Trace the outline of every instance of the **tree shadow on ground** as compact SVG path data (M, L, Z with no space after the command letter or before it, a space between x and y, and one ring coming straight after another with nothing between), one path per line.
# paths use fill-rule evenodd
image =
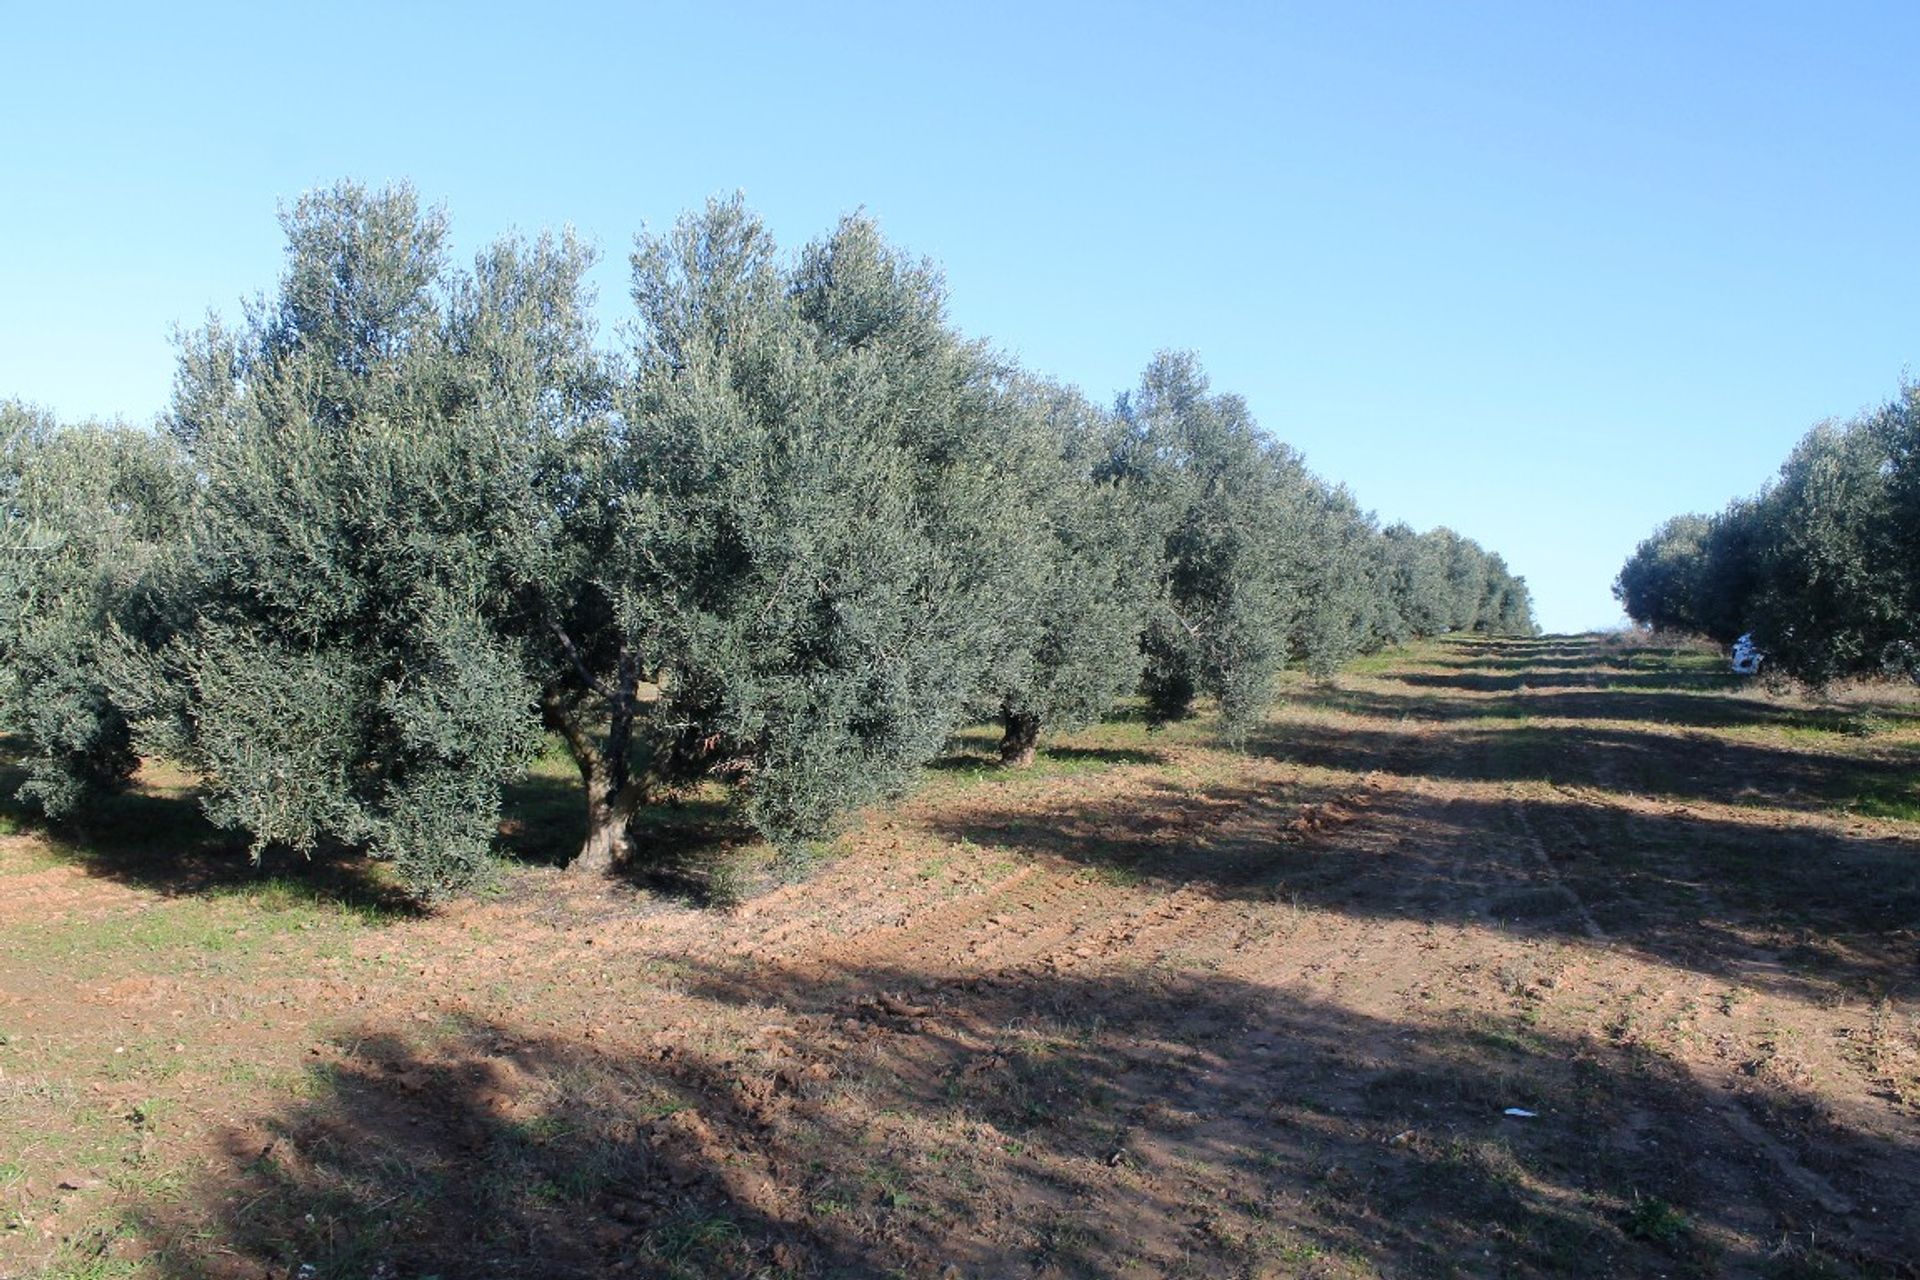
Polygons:
M185 782L160 785L139 780L127 790L97 797L71 819L54 824L12 798L26 776L0 741L0 816L15 828L37 832L52 853L102 878L170 896L209 894L279 883L296 887L299 892L379 916L407 917L426 909L361 850L329 845L305 855L269 845L255 860L246 834L219 829L207 820L196 788ZM725 801L697 795L669 797L640 811L633 826L642 857L620 873L631 887L687 901L705 902L712 896L711 867L758 837ZM587 831L580 785L573 777L536 770L504 789L498 849L510 863L537 868L563 868L578 852Z
M1068 771L1081 767L1163 764L1167 757L1157 751L1115 746L1077 744L1049 736L1039 744L1034 765L1025 770L1007 767L999 756L1003 730L995 725L975 725L960 729L950 737L943 753L923 766L936 773L960 773L982 778L990 776L1019 777L1031 772ZM1144 709L1127 703L1112 709L1103 724L1144 723Z
M1229 784L1190 789L1160 782L1094 803L978 807L934 823L941 835L1135 880L1157 880L1232 899L1291 902L1356 916L1490 926L1525 935L1591 943L1594 925L1612 942L1674 966L1822 1001L1840 993L1871 998L1920 991L1912 958L1920 933L1920 853L1906 840L1846 835L1812 826L1779 824L1760 809L1749 819L1613 804L1604 797L1513 800L1460 796L1438 806L1422 791L1348 775L1278 786Z
M1562 719L1630 720L1705 728L1778 728L1847 733L1872 724L1878 712L1871 709L1823 709L1783 706L1729 692L1697 692L1674 689L1631 691L1603 687L1541 686L1500 696L1450 697L1438 695L1397 695L1370 688L1289 691L1290 703L1394 720L1439 721L1470 721L1527 717ZM1902 713L1884 720L1910 719Z
M429 1277L1039 1275L1440 1274L1525 1276L1914 1274L1907 1247L1920 1227L1915 1151L1825 1120L1817 1101L1783 1087L1739 1099L1704 1086L1632 1043L1557 1039L1533 1029L1523 1010L1456 1023L1386 1022L1222 977L1024 972L942 977L881 967L799 972L762 968L691 972L700 1026L594 1040L473 1018L432 1029L364 1025L334 1039L302 1098L233 1127L224 1161L179 1195L156 1191L129 1208L149 1264L165 1276ZM1757 1153L1732 1120L1740 1110L1792 1128L1796 1155Z
M1648 672L1595 670L1589 662L1582 671L1544 672L1529 663L1513 674L1489 674L1477 671L1442 674L1411 672L1390 678L1413 688L1469 693L1504 693L1566 689L1606 689L1623 688L1692 691L1734 691L1742 687L1739 677L1714 674L1667 671Z
M635 890L680 901L705 904L715 899L713 870L760 839L737 806L718 791L669 794L639 810L631 824L637 858L615 873L619 881ZM504 789L500 833L501 851L514 862L531 867L564 868L578 855L587 832L583 794L577 778L550 771L535 771Z
M1683 811L1594 805L1567 800L1524 803L1524 833L1551 853L1527 886L1491 906L1512 927L1578 934L1589 918L1614 942L1676 966L1726 977L1759 989L1785 991L1816 1003L1842 998L1907 998L1920 994L1920 970L1913 961L1920 942L1920 852L1909 839L1844 834L1819 827L1774 824L1763 810L1747 822ZM1516 805L1461 799L1448 807L1447 816L1463 842L1472 839L1473 823L1518 822ZM1585 915L1570 915L1551 896L1556 882L1572 888Z
M0 756L0 813L13 827L38 833L50 853L104 879L166 896L200 895L283 884L302 893L356 909L373 918L415 915L417 908L380 869L355 852L328 847L305 856L282 848L265 848L255 860L244 834L218 829L207 820L197 791L187 786L163 786L137 781L130 789L97 797L68 819L54 824L12 798L24 776L8 756Z
M1688 661L1690 668L1678 674L1720 677L1727 674L1727 659L1713 658L1716 665L1706 670L1706 656L1698 654L1678 655L1670 651L1637 649L1624 653L1610 653L1597 647L1574 656L1554 657L1517 655L1513 656L1469 656L1438 660L1434 665L1465 671L1491 672L1531 670L1558 673L1600 670L1626 673L1650 661L1656 665L1677 660Z
M1440 664L1477 665L1493 662L1518 659L1604 661L1631 651L1663 656L1677 656L1682 650L1617 645L1589 636L1575 636L1534 639L1490 636L1464 637L1455 636L1442 639L1443 656L1435 660Z
M1910 683L1855 684L1844 699L1812 691L1798 706L1756 696L1769 685L1735 673L1718 657L1707 659L1697 650L1641 646L1616 650L1595 642L1558 658L1511 652L1514 641L1482 641L1479 654L1456 645L1451 655L1432 662L1446 672L1414 671L1389 677L1414 689L1484 694L1527 693L1531 703L1541 695L1583 691L1608 691L1609 702L1623 690L1675 696L1691 707L1719 702L1728 718L1712 717L1702 724L1769 723L1818 728L1835 723L1854 723L1867 716L1898 725L1920 721ZM1688 712L1664 716L1656 709L1652 719L1686 719ZM1631 718L1640 715L1635 709L1612 718Z
M1497 723L1428 729L1417 737L1417 751L1409 750L1410 735L1401 729L1294 721L1267 729L1250 740L1250 750L1273 760L1359 774L1378 770L1410 777L1481 782L1526 782L1595 788L1640 796L1767 807L1799 812L1856 810L1866 815L1911 816L1920 812L1920 773L1910 747L1897 754L1844 754L1776 746L1693 733L1647 732L1606 724Z
M1042 746L1037 753L1037 762L1043 767L1048 764L1075 766L1148 765L1165 763L1162 753L1129 748ZM936 772L980 775L987 772L1010 778L1021 777L1023 772L1004 766L996 748L990 751L970 748L966 743L929 763L925 767Z

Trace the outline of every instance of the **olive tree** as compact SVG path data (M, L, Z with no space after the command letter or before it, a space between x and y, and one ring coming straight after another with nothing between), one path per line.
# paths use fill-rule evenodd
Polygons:
M278 292L233 332L214 324L185 344L170 425L197 473L191 545L170 637L156 646L122 645L115 664L117 695L139 724L143 744L200 769L206 809L216 823L250 832L256 849L343 843L395 861L408 885L426 898L462 889L480 874L496 828L500 785L520 772L538 742L539 645L528 637L552 573L564 564L555 491L568 488L567 448L592 410L598 370L589 350L579 281L590 256L572 241L504 242L483 253L470 274L453 272L445 259L446 222L405 188L374 192L349 184L306 196L286 214L287 264Z
M101 758L124 770L131 741L201 770L208 816L268 847L350 846L390 860L424 898L459 891L483 873L505 786L551 732L571 751L582 778L588 833L573 866L596 873L635 858L634 814L667 788L724 783L755 827L788 852L829 830L842 813L900 787L967 716L1000 715L1010 762L1029 758L1041 731L1097 717L1141 672L1159 715L1182 715L1197 692L1217 697L1229 735L1241 734L1265 706L1273 673L1291 656L1330 667L1366 632L1369 520L1258 429L1239 398L1212 394L1192 357L1161 355L1113 418L1027 376L950 325L939 272L889 245L869 220L851 217L789 259L740 200L720 200L635 245L632 344L615 354L596 347L584 277L593 255L568 236L500 240L460 270L448 258L446 220L405 189L341 185L305 196L283 215L288 257L278 288L231 327L215 320L184 341L165 445L185 453L185 539L137 619L94 608ZM24 481L1 478L7 546L32 549ZM142 562L125 547L179 541L147 527L111 537L114 565ZM1488 595L1485 557L1452 590Z
M232 332L214 324L186 344L171 422L199 477L187 588L165 644L121 646L116 687L149 745L201 768L213 820L300 850L335 841L393 859L420 894L454 892L479 874L497 822L500 786L521 769L543 726L563 738L583 774L589 833L574 866L597 872L634 856L631 817L658 790L703 779L731 783L758 829L788 850L827 830L840 813L900 785L971 709L1020 696L1062 718L1097 700L1064 674L1085 656L1033 657L1065 629L1034 606L1042 567L1088 578L1062 544L1111 569L1111 531L1049 486L1082 485L1087 445L1000 360L950 327L938 272L890 248L868 220L850 219L788 263L740 201L721 201L640 243L633 259L637 344L622 362L594 350L581 280L590 256L571 240L502 241L463 273L446 263L444 219L402 190L341 187L307 196L286 217L289 262L277 295Z
M1002 760L1014 766L1030 765L1044 730L1077 728L1096 721L1138 685L1142 667L1140 635L1158 583L1160 549L1138 487L1111 467L1121 425L1074 391L1035 382L1026 391L1027 417L1039 425L1039 447L1022 450L1021 496L1007 495L1025 505L1038 543L1029 545L1029 562L1011 583L1021 599L988 692L998 703L984 709L998 716L1003 727Z
M137 766L129 725L109 696L100 653L112 629L143 634L153 621L153 598L180 543L187 492L185 472L167 441L147 431L115 425L58 426L46 415L9 402L0 406L0 646L0 723L24 740L27 776L19 795L55 818L68 816L90 796L124 783Z
M1751 630L1773 668L1815 685L1846 676L1913 675L1920 667L1920 559L1920 465L1915 422L1920 416L1920 391L1904 385L1899 396L1877 410L1849 421L1820 423L1799 442L1771 484L1754 498L1736 500L1712 518L1683 517L1668 522L1638 548L1621 571L1615 590L1636 620L1697 630L1724 642Z
M1636 547L1614 582L1613 593L1629 617L1640 624L1663 629L1700 630L1705 548L1711 525L1709 518L1698 515L1681 515L1667 520Z
M606 513L605 554L581 579L602 628L566 646L586 656L556 699L577 724L601 715L630 749L600 784L627 813L655 782L700 775L733 781L755 826L790 850L828 829L841 812L895 789L941 747L967 709L998 693L990 675L1031 626L1020 588L1047 528L1027 506L1022 453L1034 439L1008 369L946 323L944 286L932 267L892 250L868 220L851 218L784 267L764 226L736 200L716 202L665 234L642 239L633 261L640 341L612 429L594 509ZM588 864L632 856L624 826L614 825Z
M1143 682L1150 713L1163 720L1184 717L1199 693L1217 698L1228 738L1241 738L1266 707L1273 677L1286 661L1295 626L1305 607L1304 568L1310 527L1303 466L1294 451L1262 435L1242 398L1210 393L1204 373L1190 353L1161 353L1148 367L1137 390L1122 398L1118 411L1128 430L1117 467L1142 493L1161 534L1162 584L1142 640L1147 662Z
M1755 635L1773 666L1818 685L1845 675L1877 673L1899 665L1898 648L1908 635L1904 578L1913 571L1899 554L1889 476L1893 470L1884 414L1844 424L1821 424L1808 433L1783 465L1778 478L1758 502L1759 524L1754 545L1756 576L1749 609Z
M1309 477L1303 493L1307 504L1308 538L1303 568L1305 606L1298 617L1290 653L1315 678L1329 678L1341 665L1372 644L1383 624L1379 615L1389 607L1374 546L1379 536L1371 517L1362 511L1347 490Z

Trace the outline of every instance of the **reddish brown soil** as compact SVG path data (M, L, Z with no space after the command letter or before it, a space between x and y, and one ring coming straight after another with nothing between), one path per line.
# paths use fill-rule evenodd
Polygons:
M265 907L73 860L47 865L32 834L0 849L0 1127L2 1165L0 1274L456 1275L1783 1276L1920 1275L1920 895L1913 823L1849 799L1912 766L1903 709L1874 737L1799 732L1818 707L1741 692L1669 655L1578 641L1439 646L1324 690L1298 687L1248 755L1116 727L1074 741L1123 762L977 782L949 773L897 808L864 815L829 866L728 913L535 868L512 872L498 899L360 923L321 904L280 929ZM263 934L222 948L206 930Z

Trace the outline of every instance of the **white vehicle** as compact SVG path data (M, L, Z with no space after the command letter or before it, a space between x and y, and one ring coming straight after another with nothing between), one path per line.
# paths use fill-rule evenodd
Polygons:
M1759 672L1764 656L1754 643L1750 632L1740 636L1735 642L1732 652L1732 669L1734 673L1746 676L1755 675Z

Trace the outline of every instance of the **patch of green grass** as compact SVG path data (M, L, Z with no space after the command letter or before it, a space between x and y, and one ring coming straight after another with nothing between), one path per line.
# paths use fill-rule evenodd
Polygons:
M736 852L724 851L709 862L706 868L706 904L715 910L724 912L733 911L744 905L751 895L758 877L756 867L751 859Z
M691 1210L649 1233L646 1240L648 1251L667 1261L682 1263L707 1260L742 1238L743 1233L738 1223L724 1216ZM817 1204L814 1212L823 1212Z
M1349 660L1341 669L1343 674L1364 675L1378 674L1403 668L1416 656L1417 649L1407 646L1396 646L1372 654L1362 655Z
M1095 774L1115 767L1165 763L1159 744L1192 740L1199 734L1196 720L1150 730L1132 706L1121 706L1108 721L1078 732L1045 738L1032 765L1016 769L1003 764L999 758L1000 729L980 724L959 730L949 741L946 754L926 766L919 789L936 793L995 783L1010 785Z
M1691 1233L1691 1223L1682 1212L1664 1200L1657 1197L1636 1196L1628 1211L1623 1226L1629 1236L1669 1247L1679 1243Z
M121 1280L141 1275L142 1267L138 1261L114 1255L113 1250L122 1233L115 1227L100 1227L85 1232L63 1244L48 1266L40 1274L43 1280Z
M1920 784L1906 779L1880 777L1860 780L1851 800L1841 805L1846 810L1876 819L1920 823Z
M499 840L509 859L540 865L563 865L579 850L586 834L586 817L579 773L557 736L550 736L545 749L521 778L504 789Z
M220 889L198 897L175 898L148 905L134 913L98 918L53 920L18 928L14 939L23 949L82 981L118 973L139 973L161 976L214 972L235 972L292 939L313 935L315 940L360 930L387 918L379 907L338 902L317 887L284 881Z
M1134 888L1145 882L1148 878L1147 874L1136 866L1123 864L1118 862L1103 862L1092 867L1089 872L1093 879L1101 883L1118 888Z

